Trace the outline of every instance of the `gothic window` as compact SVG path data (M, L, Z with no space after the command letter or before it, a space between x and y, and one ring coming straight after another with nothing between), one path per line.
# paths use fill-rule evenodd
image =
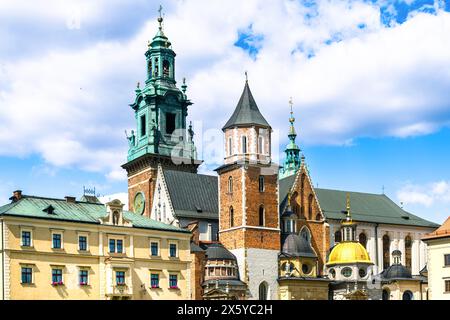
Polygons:
M168 60L164 60L163 63L163 76L165 77L169 77L170 75L170 64Z
M247 138L246 136L242 136L242 153L245 154L247 153Z
M234 227L234 211L233 207L230 207L229 211L230 227Z
M308 212L309 220L312 220L313 216L313 196L311 193L308 198Z
M321 216L322 215L318 214L316 216L316 221L320 221L321 220Z
M388 235L386 234L385 234L382 239L383 247L383 269L385 269L389 267L390 265L390 239Z
M259 178L259 192L264 192L265 189L264 176L260 175Z
M141 137L145 136L146 134L146 115L144 114L145 115L141 115L140 120L140 133Z
M306 241L310 242L310 240L311 238L309 229L307 227L303 227L300 232L300 236L303 237Z
M405 237L405 266L410 270L411 270L412 264L412 257L411 253L412 249L412 240L410 236L409 235Z
M258 138L258 153L263 154L264 152L264 143L263 138L264 137L260 136Z
M336 231L334 235L334 242L337 243L341 242L342 241L342 237L340 229L339 231Z
M265 211L263 206L261 205L259 208L259 226L264 226L265 222L265 214L264 210Z
M176 114L172 113L166 113L166 133L168 134L172 134L175 130L176 124L175 126Z
M366 237L365 233L361 232L363 233L360 233L359 237L359 241L362 246L367 249L367 235Z
M232 154L232 139L231 136L228 140L228 151L230 157Z
M228 179L228 193L231 193L229 194L233 193L233 180L231 176Z
M267 284L266 282L262 282L259 286L259 300L267 300L267 293L268 289Z

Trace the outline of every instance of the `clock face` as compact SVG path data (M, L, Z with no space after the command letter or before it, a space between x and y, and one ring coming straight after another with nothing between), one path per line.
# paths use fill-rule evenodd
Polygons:
M135 213L141 214L141 216L144 212L145 206L145 200L144 195L140 192L136 194L134 201L134 209Z

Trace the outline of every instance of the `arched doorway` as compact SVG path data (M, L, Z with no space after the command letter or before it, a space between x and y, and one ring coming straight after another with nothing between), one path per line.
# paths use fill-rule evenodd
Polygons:
M402 300L413 300L413 294L410 290L406 290L403 294L402 296Z
M259 286L259 300L267 300L268 292L268 286L266 282L262 282Z
M383 289L382 294L382 300L390 300L390 291L387 289Z

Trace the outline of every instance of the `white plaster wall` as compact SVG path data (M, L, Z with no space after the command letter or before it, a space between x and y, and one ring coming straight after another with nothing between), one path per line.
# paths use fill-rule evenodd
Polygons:
M428 263L427 267L428 271L428 280L429 296L430 300L450 300L450 293L445 293L445 280L450 280L450 267L444 267L444 254L450 254L450 239L444 239L442 240L435 240L429 243L427 247L428 257Z

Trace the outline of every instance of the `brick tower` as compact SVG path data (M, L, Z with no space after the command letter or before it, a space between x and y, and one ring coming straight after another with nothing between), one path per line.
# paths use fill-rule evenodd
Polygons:
M159 29L156 35L148 45L148 49L145 53L147 70L147 77L144 88L137 87L135 91L136 95L134 103L130 105L134 112L137 132L132 131L131 136L127 136L129 144L127 163L122 166L128 173L128 181L129 209L145 216L150 216L155 186L158 163L164 168L196 173L201 161L197 160L196 149L193 140L194 133L191 125L187 131L186 119L188 106L192 105L186 94L187 85L183 82L181 90L176 86L175 75L175 54L168 39L164 34L162 26L163 17L158 17Z
M280 250L280 234L278 196L278 167L271 162L271 128L260 112L252 95L247 80L242 95L233 114L223 128L225 139L225 158L224 165L215 170L219 173L219 241L237 257L241 278L248 286L250 299L277 299L277 281L278 273L277 264L278 254Z

